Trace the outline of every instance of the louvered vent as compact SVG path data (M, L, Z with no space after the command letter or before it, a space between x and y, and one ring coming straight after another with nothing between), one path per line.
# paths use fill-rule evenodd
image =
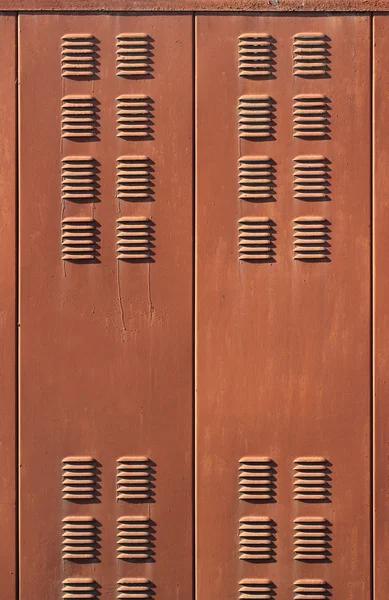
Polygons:
M98 597L98 587L96 581L90 578L68 578L63 581L62 590L62 600L92 600Z
M275 494L276 471L272 459L265 457L258 458L252 457L245 457L240 459L239 464L239 496L240 500L255 501L270 502L274 500Z
M266 217L246 217L239 220L239 260L244 261L272 261L275 253L275 223Z
M154 255L153 245L154 235L153 222L147 217L122 217L117 220L117 259L137 261L151 260Z
M332 596L331 590L331 586L324 580L320 579L303 579L297 580L294 584L294 593L293 600L329 600Z
M261 77L268 78L272 76L275 70L275 40L270 34L266 33L259 34L253 33L240 35L238 44L239 62L239 75L242 77Z
M152 521L146 517L140 516L126 516L118 519L117 540L117 558L127 560L152 560L154 553L154 530Z
M151 98L145 95L123 95L117 98L117 137L142 138L152 138L153 132L153 104Z
M94 518L87 516L70 516L63 519L63 536L62 551L63 559L72 560L93 560L97 558L99 543L98 528Z
M97 163L92 157L88 156L70 156L62 159L62 201L85 202L95 202L97 198L98 183L97 176Z
M276 593L276 587L274 583L270 580L266 579L242 579L239 584L239 600L270 600L275 597Z
M150 36L144 33L125 33L117 36L116 65L116 74L122 77L145 78L150 77L153 70L152 66L153 62L152 44Z
M154 471L151 460L147 457L123 457L117 460L117 499L131 501L150 501L154 494Z
M152 161L146 156L123 156L117 159L117 197L122 200L131 201L152 201L153 192L153 182L152 184L153 172Z
M239 199L247 201L264 202L275 201L275 162L270 158L266 156L244 156L239 159Z
M97 107L95 98L89 95L79 96L67 96L62 99L62 137L75 139L96 137L98 134Z
M90 34L69 34L62 37L62 58L61 63L62 73L62 77L74 78L81 77L90 78L96 75L97 69L97 43L95 37Z
M294 220L294 259L305 261L330 261L330 223L323 217L305 216L307 217L299 217Z
M239 558L242 560L258 560L269 561L274 559L275 551L275 524L269 517L263 517L249 516L240 519L239 534Z
M117 596L118 600L151 600L154 596L154 586L150 580L143 578L124 578L118 581L118 591Z
M295 76L316 78L317 77L329 77L330 65L329 38L323 33L299 33L294 36L293 53L293 72Z
M67 500L74 501L89 501L95 499L97 495L97 468L95 459L91 457L68 457L62 460L62 497Z
M64 218L62 224L62 260L73 261L93 260L96 258L97 244L97 232L96 223L93 218L85 217Z
M268 96L242 96L239 100L238 112L239 114L239 137L251 139L266 139L273 138L275 131L275 104L273 99Z
M328 561L331 554L331 530L330 523L325 519L321 517L303 517L295 519L294 524L294 556L295 560L304 561Z
M330 200L330 161L323 156L309 156L297 156L294 160L294 198L298 200L309 201L326 201Z
M312 139L312 138L325 139L329 137L330 133L330 101L327 97L323 95L307 94L294 97L294 110L293 114L294 128L294 137Z
M294 500L313 502L325 502L329 501L330 494L331 472L328 461L323 457L301 457L294 460Z

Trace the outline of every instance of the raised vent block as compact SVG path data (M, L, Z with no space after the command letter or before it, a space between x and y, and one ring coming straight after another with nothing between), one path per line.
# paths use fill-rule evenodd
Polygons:
M255 96L247 95L239 98L238 113L238 121L239 137L254 140L273 139L275 131L275 101L269 96Z
M276 586L271 580L267 579L244 579L239 582L239 600L270 600L275 597L276 593Z
M66 500L75 501L89 501L94 500L97 496L97 483L98 479L96 462L93 457L65 457L62 462L62 498Z
M239 236L239 260L248 262L252 261L271 262L275 253L275 223L270 219L266 217L246 217L239 220L238 224Z
M122 156L117 159L117 196L120 200L137 202L142 201L152 201L154 192L153 189L153 162L146 156Z
M331 198L330 194L331 190L330 172L331 172L330 162L326 157L319 155L306 155L304 156L297 156L294 160L294 197L296 200L309 201L329 201Z
M149 518L142 516L126 516L118 519L117 526L117 558L125 560L146 561L153 560L154 550L154 530L153 523Z
M97 163L94 158L87 156L70 156L62 159L62 201L83 202L93 202L97 201L98 187Z
M117 596L118 600L152 600L155 594L153 584L150 580L143 578L124 578L118 581Z
M248 516L240 519L239 530L239 556L240 560L270 561L274 560L275 552L275 524L270 518L266 517Z
M97 246L97 226L94 219L86 217L63 218L62 225L62 260L75 261L94 260L96 258Z
M331 545L332 537L331 525L325 518L319 517L301 517L294 520L294 560L313 562L318 561L323 562L329 562L331 554Z
M97 72L97 42L95 38L92 34L68 34L62 37L62 42L61 46L62 54L61 63L62 77L73 78L91 78L95 76Z
M150 97L143 95L123 95L117 98L117 136L124 138L135 138L150 139L153 137L154 129L153 103Z
M318 78L329 77L330 73L330 49L329 38L323 33L299 33L294 36L293 51L293 74L296 76L311 78Z
M323 457L299 457L294 460L294 499L299 501L314 502L326 502L330 501L331 476L330 462Z
M321 579L299 579L294 584L294 593L293 600L329 600L332 596L331 587L325 580Z
M147 457L120 457L117 462L117 499L129 501L142 501L144 502L151 501L154 494L154 474L155 472L152 461Z
M330 107L330 99L323 95L308 94L304 95L299 95L294 98L294 109L293 113L294 131L294 137L306 139L326 139L330 137L331 130Z
M294 220L294 260L318 262L329 261L331 252L330 251L330 224L328 220L323 217L306 216L308 217L299 217Z
M117 36L116 63L116 76L140 79L150 77L153 70L153 49L151 37L144 33L124 33Z
M273 76L275 69L275 40L269 33L248 33L240 36L238 43L239 65L239 73L240 77L256 78L260 77L269 78Z
M96 581L90 578L81 578L69 578L64 580L62 586L62 600L92 600L98 597L98 586Z
M117 259L121 260L144 261L148 261L153 260L154 252L153 248L154 232L152 221L146 217L122 217L117 220Z
M275 200L275 175L276 169L274 160L267 156L244 156L239 159L239 200L258 202L267 202Z
M93 96L87 95L80 96L70 95L62 98L62 137L76 140L80 139L96 137L98 133L97 101Z
M70 516L63 519L63 523L62 527L63 531L62 553L63 559L70 560L95 560L98 554L99 540L98 529L97 524L94 518L87 516Z
M269 502L273 501L276 494L275 490L276 486L276 471L274 466L274 462L271 458L265 457L242 457L239 462L239 499L248 501Z

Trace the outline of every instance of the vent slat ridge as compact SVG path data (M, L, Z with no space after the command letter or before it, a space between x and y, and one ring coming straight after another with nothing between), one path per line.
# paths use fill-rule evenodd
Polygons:
M85 202L93 202L97 201L98 187L97 160L89 156L70 156L62 159L62 201Z
M117 462L117 499L131 501L150 501L154 495L154 474L155 472L152 461L147 457L120 457Z
M239 559L249 561L251 560L270 561L274 560L275 552L275 523L268 517L247 516L240 519L239 530Z
M97 103L95 98L89 95L81 96L70 95L72 96L67 96L62 99L62 138L71 138L75 140L79 138L89 138L98 136L98 126Z
M117 558L125 560L146 561L153 560L154 550L154 531L153 523L149 518L141 516L126 516L118 519L117 526Z
M294 259L305 261L330 261L330 222L324 217L310 217L299 217L294 220Z
M70 560L94 560L98 557L99 539L97 523L94 518L87 516L70 516L63 519L62 550L63 559Z
M299 33L294 36L293 51L293 74L296 76L311 78L321 78L330 76L330 47L329 38L323 33Z
M294 98L294 109L293 113L294 129L294 137L309 139L325 139L329 138L331 130L330 113L330 101L325 95L306 94L308 95L299 95Z
M117 36L116 57L116 72L117 76L131 78L147 78L152 76L153 66L153 51L152 39L148 34L142 33L125 33Z
M239 64L239 73L240 77L262 77L267 78L272 77L275 71L275 40L269 33L248 33L239 36L238 46Z
M270 139L274 137L275 129L275 101L269 96L248 96L239 97L238 114L238 121L239 137L255 140Z
M62 260L73 261L94 260L96 257L98 236L97 238L97 226L96 222L93 218L85 217L76 218L77 217L67 218L62 220Z
M332 533L330 524L325 518L319 517L301 517L294 520L294 559L301 561L313 561L328 562L331 555L331 537Z
M152 162L148 156L122 156L117 159L117 197L122 200L131 201L151 201L154 193L153 186L153 171Z
M92 457L67 457L62 460L62 499L77 501L81 500L85 501L97 498L97 487L98 477L96 460Z
M246 201L266 202L275 200L276 177L275 176L276 169L274 160L267 156L244 156L239 159L239 199Z
M67 34L62 37L61 51L62 49L61 65L62 77L73 78L91 78L95 76L97 72L97 52L98 48L96 38L91 34Z
M150 97L143 95L122 95L117 98L117 136L125 138L135 138L152 139L154 131L153 102Z
M90 578L68 578L63 581L62 586L62 600L92 600L98 597L98 586L96 581Z
M276 474L275 463L271 458L265 457L242 457L239 462L239 497L241 500L266 502L270 502L274 500L276 494L275 490L276 486Z
M271 600L275 597L276 593L276 586L271 580L267 579L244 579L239 582L239 600Z
M327 201L331 199L330 196L331 190L330 173L331 171L330 162L326 157L317 155L313 156L305 155L307 156L297 156L294 160L294 198L298 200L309 201Z
M122 217L117 220L117 259L138 261L151 260L154 255L154 247L153 240L155 239L153 235L154 232L153 223L148 217Z
M154 588L155 588L154 584L149 580L145 578L123 578L118 581L117 596L117 600L152 600L155 594Z
M238 224L239 242L238 246L239 250L239 260L244 261L272 261L275 254L275 223L270 219L266 217L246 217L239 220Z
M293 600L329 600L332 595L331 591L331 587L325 580L319 579L303 579L297 580L294 584L294 593Z
M299 457L294 460L294 500L313 502L326 502L330 501L331 475L330 463L325 457Z

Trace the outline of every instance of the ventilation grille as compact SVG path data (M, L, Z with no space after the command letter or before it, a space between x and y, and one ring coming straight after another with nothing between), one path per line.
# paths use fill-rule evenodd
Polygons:
M79 138L88 138L97 136L98 132L96 99L86 94L85 96L67 96L62 99L62 138L73 138L77 140Z
M294 259L306 261L330 261L330 234L329 221L323 217L315 217L299 217L294 220Z
M239 558L242 560L256 560L269 561L274 559L275 551L275 524L269 517L260 517L250 516L240 519L239 534Z
M330 69L329 50L329 38L323 33L299 33L294 36L293 72L295 76L308 77L314 78L317 77L328 77Z
M126 517L122 517L118 519L118 528L117 539L118 543L117 552L117 558L127 560L152 560L154 552L154 529L152 525L152 521L146 517L140 516L130 516Z
M294 198L298 200L309 201L326 201L330 200L330 161L323 156L299 156L294 159Z
M153 106L151 98L144 95L123 95L117 98L117 137L142 138L151 138L153 133Z
M152 48L151 39L147 34L141 33L133 34L121 34L117 36L116 65L116 74L123 77L144 78L150 77L153 70L152 65Z
M63 559L72 560L93 560L97 558L98 548L98 531L96 522L92 517L84 516L71 516L63 519L63 546L62 551L63 555Z
M239 496L240 500L271 502L275 496L275 483L276 479L275 474L276 472L273 460L267 457L261 458L245 457L240 459L239 474Z
M97 49L96 40L92 34L70 34L62 37L62 58L61 63L62 77L87 77L93 77L97 71L96 57L97 59Z
M153 247L154 233L152 221L146 217L122 217L117 220L117 259L138 261L147 260L151 260L154 255Z
M87 202L95 202L97 199L97 163L92 157L88 156L82 157L70 156L62 160L62 201Z
M239 260L244 261L272 261L275 253L274 249L275 245L275 223L266 217L246 217L239 220Z
M154 471L151 460L147 457L123 457L117 460L117 499L131 501L150 501L154 494L153 490L154 486Z
M92 600L98 597L98 588L97 583L93 579L87 578L68 578L63 581L62 594L62 600Z
M267 579L242 579L239 584L239 600L271 600L276 594L275 590L276 588L275 584L271 581Z
M294 98L294 137L303 138L328 138L330 133L330 112L329 99L323 95L315 95L299 95Z
M294 600L329 600L332 595L331 590L330 592L331 587L326 581L318 579L302 579L295 582L294 587Z
M320 517L303 517L294 520L294 556L295 560L304 561L328 561L331 554L331 530L329 522L325 519Z
M154 586L150 580L143 578L124 578L118 581L118 594L117 596L118 600L151 600L154 595Z
M76 501L81 500L92 500L96 498L97 492L97 471L95 458L89 457L68 457L62 460L62 495L63 499Z
M94 260L96 258L97 244L97 235L96 222L91 218L85 217L75 218L67 218L62 221L62 259L70 261Z
M257 34L252 34L244 34L239 37L238 51L239 53L239 75L242 77L271 77L275 70L274 66L275 62L275 40L269 33Z
M266 202L275 200L275 162L270 158L266 156L261 157L249 156L244 156L239 159L239 199L247 201Z
M151 160L145 156L123 156L117 159L117 197L122 200L133 201L151 201L153 193L152 185L152 174L153 170Z
M330 491L330 477L331 471L329 465L329 461L322 457L301 457L294 460L294 499L299 501L324 502L329 501Z
M251 139L265 139L272 138L275 131L275 107L274 100L268 96L242 96L239 100L239 105L238 109L239 115L239 137Z

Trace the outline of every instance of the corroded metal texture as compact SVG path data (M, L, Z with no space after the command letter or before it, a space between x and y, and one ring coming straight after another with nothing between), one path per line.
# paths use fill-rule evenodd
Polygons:
M197 586L199 599L232 598L343 598L363 600L370 599L370 203L370 18L366 16L273 17L199 15L197 19L197 350L197 464ZM387 228L382 217L381 257L384 261ZM383 66L388 51L382 41ZM383 154L382 169L385 178L387 160ZM381 126L382 144L388 143ZM388 88L382 85L382 101Z
M192 441L193 379L192 234L193 224L192 171L193 89L191 16L28 15L20 17L20 312L23 325L20 352L20 432L21 598L58 598L190 598L192 594ZM8 67L4 61L2 93L9 99ZM12 57L13 38L0 37L8 56ZM0 242L12 250L12 234ZM8 347L6 359L12 362L14 356ZM1 545L10 557L9 543Z

